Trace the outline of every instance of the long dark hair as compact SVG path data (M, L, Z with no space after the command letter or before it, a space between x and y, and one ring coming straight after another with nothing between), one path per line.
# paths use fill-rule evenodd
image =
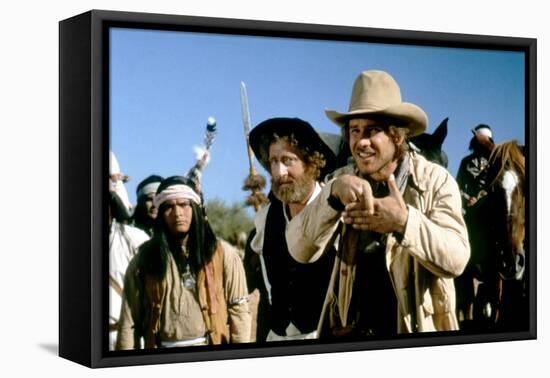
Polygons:
M159 183L163 181L163 177L158 175L150 175L139 183L136 189L137 202L132 218L135 226L142 229L146 232L151 236L154 225L154 220L149 215L145 203L148 199L147 195L139 195L142 188L149 184L154 183Z
M134 210L134 213L131 219L133 220L133 225L143 230L151 236L152 233L150 231L154 226L155 220L150 217L144 203L139 201L138 202Z
M188 234L189 264L192 272L196 274L204 265L211 261L216 248L217 239L208 221L205 216L203 207L190 200L192 211L192 219ZM155 275L162 276L166 273L168 265L168 254L176 252L174 243L171 242L164 220L163 214L167 206L161 205L158 211L158 215L156 219L153 237L145 246L142 257L143 267ZM157 194L166 188L173 185L182 184L189 186L196 191L194 184L192 181L180 176L175 176L164 179L158 189Z

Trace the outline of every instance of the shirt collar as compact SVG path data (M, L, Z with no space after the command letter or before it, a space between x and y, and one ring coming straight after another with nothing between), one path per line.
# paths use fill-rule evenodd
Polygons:
M316 180L314 190L312 194L308 200L306 204L306 206L314 200L321 191L321 187L319 183ZM286 204L283 203L283 213L285 218L285 222L288 223L290 222L290 217L288 213L287 215L287 208Z

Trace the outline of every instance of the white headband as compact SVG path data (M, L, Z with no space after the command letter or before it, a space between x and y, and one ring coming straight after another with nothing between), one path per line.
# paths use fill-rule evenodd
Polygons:
M160 185L160 182L153 182L144 186L138 191L137 196L139 198L144 195L146 195L152 193L156 193L157 190Z
M155 207L158 209L162 203L169 200L188 199L194 202L199 206L201 202L200 197L191 187L183 184L176 184L168 187L161 192L156 195L153 202Z
M475 133L481 135L481 136L485 136L491 138L492 138L492 133L490 129L486 128L481 128L476 130L475 129Z

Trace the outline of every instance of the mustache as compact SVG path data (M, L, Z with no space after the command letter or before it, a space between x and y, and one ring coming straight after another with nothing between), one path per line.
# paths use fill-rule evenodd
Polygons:
M296 182L296 180L291 178L285 178L283 179L272 179L272 184L280 185L285 184L292 184Z

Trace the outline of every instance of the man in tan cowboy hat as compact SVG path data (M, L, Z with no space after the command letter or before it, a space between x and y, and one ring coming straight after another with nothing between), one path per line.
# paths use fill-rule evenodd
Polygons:
M360 339L370 335L386 336L401 333L453 330L458 328L455 312L455 293L453 278L461 274L469 258L470 250L466 228L462 217L460 192L454 178L443 168L430 162L407 148L407 138L420 134L427 128L427 116L419 106L401 101L400 87L388 73L381 71L364 71L355 81L348 112L326 111L327 116L341 127L344 138L348 141L353 159L352 163L336 171L316 199L300 212L288 225L286 235L289 251L296 260L303 263L315 261L337 242L338 253L319 325L321 337Z

